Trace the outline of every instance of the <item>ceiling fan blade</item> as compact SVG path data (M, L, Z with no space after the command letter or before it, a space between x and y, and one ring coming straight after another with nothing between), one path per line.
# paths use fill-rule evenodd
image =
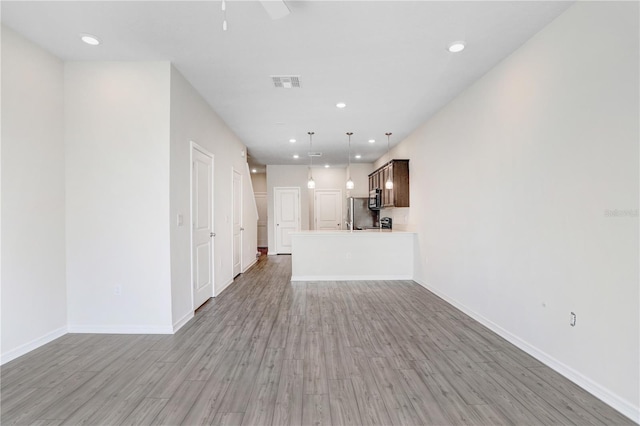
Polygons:
M262 0L260 2L269 15L273 20L281 18L290 14L290 11L286 4L284 0Z

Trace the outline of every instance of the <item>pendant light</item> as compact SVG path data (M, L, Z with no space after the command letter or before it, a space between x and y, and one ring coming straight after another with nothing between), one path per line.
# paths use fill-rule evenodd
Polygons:
M227 31L227 4L226 0L222 0L222 5L221 3L220 8L222 11L222 31Z
M385 184L385 188L391 190L389 189L393 189L393 184L392 175L390 172L388 178ZM387 136L388 142L388 162L391 162L390 151L390 136L393 134L389 132L384 134Z
M312 162L313 156L311 155L312 151L311 152L312 146L312 137L314 134L314 132L308 132L309 138L310 138L309 153L309 161L310 159L309 168L309 178L307 184L308 189L314 189L315 187L315 181L313 180L312 173Z
M226 9L226 1L224 0L222 0L221 7L221 9L223 13L223 26L222 24L223 31L227 31Z
M348 190L354 189L354 183L350 175L350 155L351 137L353 133L351 132L347 132L348 138L348 167L347 171L348 179L346 183L346 189L350 189Z

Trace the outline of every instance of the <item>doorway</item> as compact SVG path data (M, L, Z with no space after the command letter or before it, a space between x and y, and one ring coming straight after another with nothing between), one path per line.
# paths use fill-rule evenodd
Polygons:
M274 216L276 251L277 254L291 254L291 240L290 233L295 232L300 230L300 190L297 186L293 188L277 187L274 190L274 206L275 218Z
M213 155L192 142L191 149L191 189L192 249L191 253L192 261L192 299L194 311L213 296L213 286L214 248L213 239L215 235L213 231L213 175Z

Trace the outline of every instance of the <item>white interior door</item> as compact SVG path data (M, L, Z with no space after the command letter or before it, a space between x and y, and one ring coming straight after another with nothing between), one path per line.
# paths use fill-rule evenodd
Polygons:
M342 229L342 220L343 222L342 211L343 204L342 195L342 191L338 189L339 190L315 190L315 221L317 230L337 230Z
M233 219L233 275L234 277L241 273L242 245L242 230L243 232L242 223L242 175L234 169L233 172L233 211L232 215Z
M193 294L193 308L196 309L213 296L213 170L213 157L201 151L196 147L192 147L192 268Z
M300 188L274 188L275 235L276 245L276 252L279 254L291 254L291 240L290 233L300 230Z
M258 215L257 228L257 246L261 248L268 246L268 235L267 228L268 218L267 193L263 192L256 192L254 195L255 197Z

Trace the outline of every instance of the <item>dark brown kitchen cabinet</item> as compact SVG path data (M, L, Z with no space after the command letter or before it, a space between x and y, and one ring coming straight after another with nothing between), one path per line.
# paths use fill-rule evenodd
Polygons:
M380 176L381 176L382 200L382 208L394 207L393 202L393 189L387 189L386 184L392 174L392 165L393 164L389 163L382 168Z
M409 160L392 160L369 175L369 189L372 190L378 188L382 190L382 208L401 207L410 207L409 192ZM386 184L390 176L393 183L393 189L386 189Z
M369 175L369 191L370 191L381 188L380 179L381 181L380 174L375 172Z

